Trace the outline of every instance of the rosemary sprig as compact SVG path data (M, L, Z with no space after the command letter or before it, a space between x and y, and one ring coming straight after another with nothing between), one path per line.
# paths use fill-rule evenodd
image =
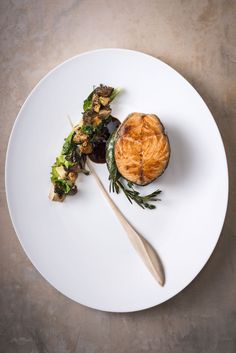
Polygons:
M125 184L124 186L119 177L119 179L115 181L113 179L110 184L110 190L114 191L119 194L120 190L122 190L127 198L132 205L133 201L137 204L142 208L145 209L145 208L150 209L154 209L157 207L153 204L149 202L157 201L161 201L162 200L156 197L156 196L160 194L161 190L157 189L157 190L149 194L145 195L141 195L138 191L134 189L133 184L134 183L128 182L126 187Z

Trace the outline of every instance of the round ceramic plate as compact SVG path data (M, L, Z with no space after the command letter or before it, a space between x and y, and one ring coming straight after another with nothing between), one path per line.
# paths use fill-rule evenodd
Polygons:
M84 305L105 311L124 312L140 310L160 304L178 293L193 280L208 260L218 240L223 224L226 211L228 194L228 174L225 152L219 132L209 109L194 88L178 73L160 60L142 53L123 49L102 49L78 55L52 70L35 88L25 102L15 122L9 142L6 163L6 187L9 210L16 233L28 257L45 279L66 296ZM148 192L160 187L162 191L162 199L155 210L144 210L128 202L124 195L111 194L114 201L133 226L152 244L162 259L166 276L166 284L161 288L148 271L130 243L122 227L98 188L93 176L80 175L78 179L78 194L73 197L68 197L64 203L51 202L48 198L50 183L50 168L61 148L64 139L70 131L67 114L74 122L80 120L83 101L94 87L102 83L124 89L112 104L112 114L122 120L133 111L157 114L165 125L171 145L171 156L168 168L160 178L140 191ZM105 187L109 185L106 165L94 165Z

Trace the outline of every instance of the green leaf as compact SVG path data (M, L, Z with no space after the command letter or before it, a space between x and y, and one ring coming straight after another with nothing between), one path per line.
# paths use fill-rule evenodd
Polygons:
M59 176L56 170L57 166L55 165L53 165L51 171L51 179L52 183L54 183L58 180Z
M87 109L88 110L92 108L92 98L95 90L94 89L84 101L83 106L84 113Z
M113 183L117 181L120 177L121 176L119 172L118 171L115 160L114 151L114 146L116 138L116 129L107 141L106 150L106 162L109 173L109 179L113 181Z
M74 144L72 140L75 133L73 130L68 136L69 137L65 138L65 141L63 145L61 154L64 155L66 155L70 153L74 146Z
M65 155L60 155L60 156L56 158L56 161L54 165L58 167L58 166L62 166L61 165L66 167L67 168L71 167L75 164L74 163L65 159Z
M120 93L122 89L120 88L116 88L115 90L114 88L110 96L110 102L113 101L116 96Z
M82 125L80 132L81 130L81 132L90 136L93 135L95 129L94 129L93 125L88 124L86 125Z
M65 179L58 179L55 184L62 190L63 190L64 193L67 194L69 193L72 187L72 183L69 181Z

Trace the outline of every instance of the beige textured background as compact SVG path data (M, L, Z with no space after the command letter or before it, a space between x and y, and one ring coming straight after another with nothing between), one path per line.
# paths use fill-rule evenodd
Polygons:
M176 353L236 353L236 243L235 190L234 178L236 173L235 157L236 147L236 1L224 0L161 1L147 0L80 0L43 0L0 0L0 33L1 61L0 82L1 130L0 227L0 353L141 353L145 352ZM71 301L59 293L42 278L26 257L15 235L7 210L4 188L4 165L6 146L15 117L28 94L35 85L49 70L69 57L87 50L103 47L121 47L140 50L158 57L175 68L192 83L206 101L214 116L223 137L228 159L231 181L229 206L224 228L215 252L202 272L188 288L171 300L158 307L146 311L129 314L110 314L89 309Z

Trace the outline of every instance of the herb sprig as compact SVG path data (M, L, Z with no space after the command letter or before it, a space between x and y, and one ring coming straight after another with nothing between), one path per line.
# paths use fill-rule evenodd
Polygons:
M122 190L129 201L132 205L132 200L142 208L154 209L157 207L153 204L149 202L159 201L162 200L156 197L156 196L160 194L162 192L159 189L149 194L145 195L140 195L140 193L136 190L134 188L132 183L128 183L127 186L129 187L125 187L125 185L119 180L116 181L116 183L121 190Z

